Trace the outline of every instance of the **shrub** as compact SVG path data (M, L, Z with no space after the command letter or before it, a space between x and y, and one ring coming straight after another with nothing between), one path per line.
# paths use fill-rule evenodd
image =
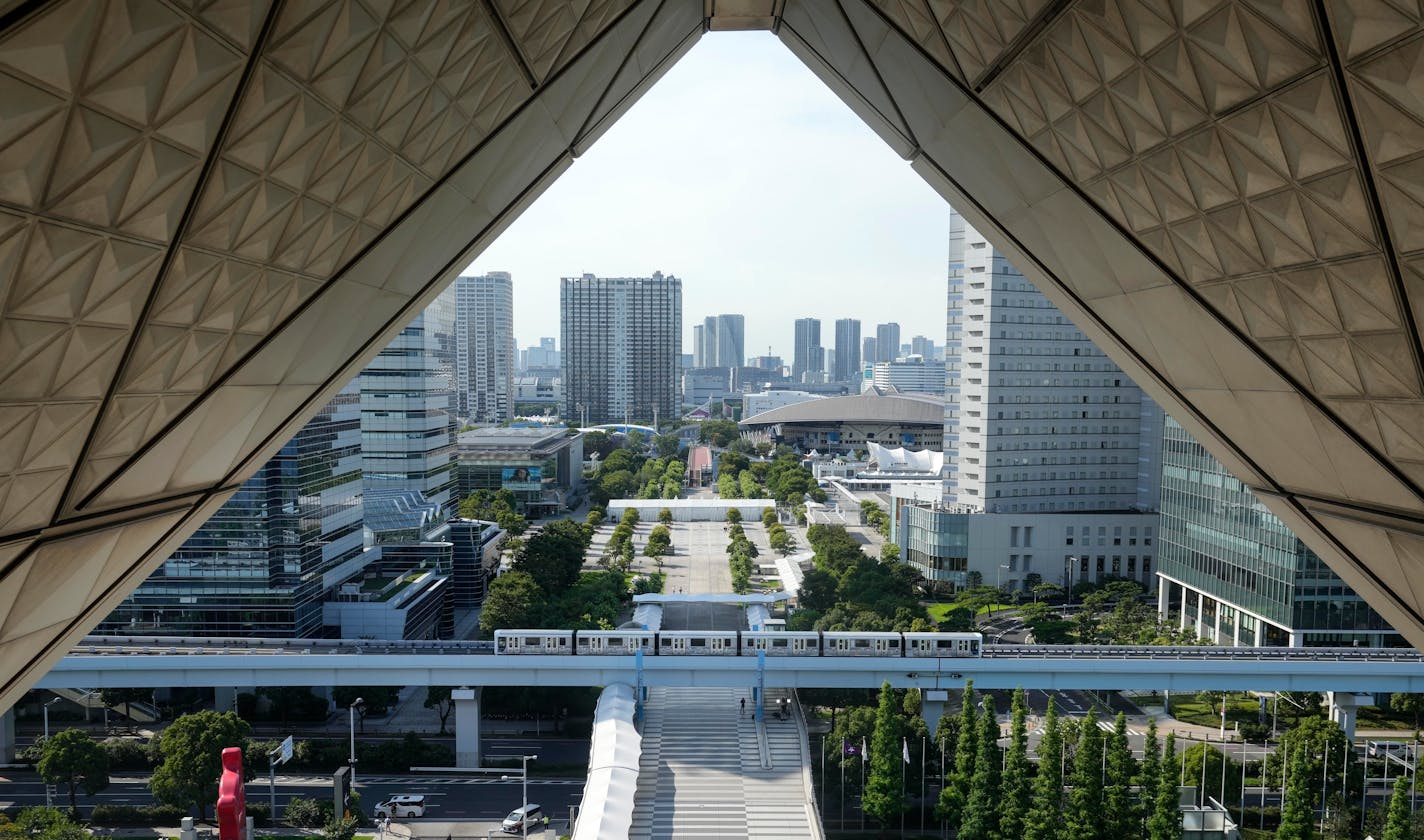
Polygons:
M284 812L284 820L289 824L296 827L313 828L321 826L331 817L333 808L332 802L328 800L321 800L299 797L294 797L289 801ZM322 808L323 803L326 807Z
M189 815L180 808L169 805L148 805L142 806L107 804L100 804L93 807L90 817L91 824L107 827L112 826L134 825L145 826L179 826L182 817Z
M726 521L730 523L740 523L742 519L741 511L737 508L731 508L727 510L725 517Z

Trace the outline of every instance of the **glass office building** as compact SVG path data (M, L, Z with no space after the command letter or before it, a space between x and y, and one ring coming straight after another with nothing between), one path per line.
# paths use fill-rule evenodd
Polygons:
M367 490L414 490L449 514L455 510L456 470L456 295L451 286L415 318L358 376L360 391L363 484Z
M1165 423L1159 553L1159 611L1176 617L1182 627L1195 626L1201 636L1225 645L1262 646L1389 646L1403 643L1397 633L1235 478L1178 424L1169 418Z
M363 520L359 394L353 382L310 421L155 572L94 630L98 633L156 633L165 635L306 637L321 636L323 622L324 575L363 554Z

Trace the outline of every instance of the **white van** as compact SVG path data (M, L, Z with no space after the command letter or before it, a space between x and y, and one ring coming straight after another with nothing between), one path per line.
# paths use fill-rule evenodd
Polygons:
M511 812L504 820L501 827L504 833L513 834L520 834L527 830L542 830L544 817L540 805L529 803Z
M426 809L426 799L424 795L417 795L406 794L393 796L389 799L377 805L374 810L375 817L387 819L396 818L423 817Z

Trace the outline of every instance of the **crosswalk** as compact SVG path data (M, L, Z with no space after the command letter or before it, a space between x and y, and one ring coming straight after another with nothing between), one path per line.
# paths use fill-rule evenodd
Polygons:
M1028 734L1036 736L1042 736L1047 732L1042 719L1031 720L1028 729ZM1100 719L1096 721L1098 728L1106 732L1112 732L1115 727L1113 720ZM1128 727L1126 731L1129 736L1145 736L1146 730L1132 727ZM1061 720L1068 720L1075 728L1078 724L1076 719L1065 718ZM1007 727L1000 727L1007 734Z
M358 776L357 781L360 786L369 786L415 784L422 786L459 786L509 784L498 775L478 777L417 777L407 776ZM298 786L324 786L329 788L332 783L331 777L309 776L289 776L277 775L276 780L277 785ZM584 786L585 779L567 779L539 778L538 783L542 785L569 786ZM257 777L247 783L264 787L268 785L267 777ZM517 773L519 768L514 768L513 772Z

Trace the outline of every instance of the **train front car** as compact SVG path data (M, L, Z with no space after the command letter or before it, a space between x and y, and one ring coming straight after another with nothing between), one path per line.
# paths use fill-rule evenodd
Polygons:
M577 632L575 650L576 655L634 655L641 649L645 655L653 655L656 634L652 631L626 630L598 631L594 630L581 630Z
M967 632L956 633L906 632L902 634L905 644L904 657L927 658L978 658L982 656L982 634Z
M566 655L573 653L574 631L547 629L512 629L495 631L495 653L502 654Z

